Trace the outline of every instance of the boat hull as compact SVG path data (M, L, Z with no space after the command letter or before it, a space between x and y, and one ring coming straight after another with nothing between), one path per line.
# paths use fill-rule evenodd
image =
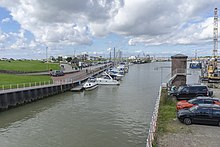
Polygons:
M98 84L94 84L96 85L93 85L89 87L84 87L85 90L88 91L95 89L98 87Z
M102 80L99 79L98 78L96 82L100 85L119 85L120 83L118 81L114 80L115 81L109 80L104 80L100 79Z

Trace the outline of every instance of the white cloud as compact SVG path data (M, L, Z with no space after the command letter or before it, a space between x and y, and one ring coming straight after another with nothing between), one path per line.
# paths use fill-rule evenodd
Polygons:
M125 5L119 10L118 14L114 18L111 27L113 30L121 34L135 36L147 35L153 37L158 35L169 34L176 31L182 24L192 20L199 19L205 13L210 13L209 11L214 9L213 5L214 6L220 5L220 2L216 0L207 1L205 0L177 0L179 1L173 0L153 0L155 1L149 0L138 0L134 1L130 0L125 0Z
M134 41L132 40L134 39L130 39L128 43L131 47L132 46L136 45Z
M133 43L134 44L139 43L143 43L147 45L151 45L170 44L174 44L172 45L179 44L198 44L205 43L209 41L212 41L213 33L213 17L212 17L204 19L201 22L191 23L184 24L187 25L183 27L178 29L175 31L168 33L170 34L157 35L153 37L148 35L144 35L136 37L133 38L129 40L129 44Z
M4 18L4 20L3 18L1 22L3 23L6 23L10 21L10 18Z
M21 47L37 47L40 43L53 46L60 45L67 45L82 44L91 45L94 37L107 35L109 33L117 33L131 38L128 43L130 45L137 45L137 43L143 43L147 45L174 44L194 44L209 41L212 36L212 18L205 19L205 16L209 16L212 12L215 6L220 6L220 1L218 0L168 0L110 0L76 0L72 1L68 0L19 0L0 0L0 6L6 7L9 10L13 20L17 21L21 26L23 31L24 30L30 31L35 37L33 41L27 41L25 36L22 32L16 35L18 38L13 45L11 45L12 48ZM0 33L0 41L6 39L8 35ZM7 18L4 22L8 22Z
M111 51L112 49L113 48L108 48L107 51Z
M2 43L6 41L6 39L10 36L8 34L1 31L1 28L0 31L0 43Z
M141 50L138 50L134 52L139 53L144 52Z
M7 0L1 0L0 4L8 9L13 17L14 20L21 24L22 28L29 31L33 33L37 41L45 43L53 43L76 44L92 44L91 35L102 36L108 32L102 24L107 24L107 21L117 14L117 10L121 5L122 1L120 0L109 1L103 0L89 0L91 1L83 0L76 0L72 1L66 0L61 1L59 0L27 0L17 1L13 3Z

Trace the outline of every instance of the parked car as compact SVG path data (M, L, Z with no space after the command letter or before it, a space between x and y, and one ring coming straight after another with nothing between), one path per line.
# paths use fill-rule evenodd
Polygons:
M175 96L177 100L187 100L200 96L210 96L210 98L213 94L213 91L210 91L207 86L203 85L188 85L184 86L180 86L177 91L176 91L170 94L174 96Z
M193 106L200 104L215 104L220 105L220 99L216 98L206 97L196 97L198 98L191 99L187 101L188 100L182 100L178 102L177 101L176 108L178 110L194 107Z
M219 125L220 127L220 106L215 104L200 104L195 106L194 106L189 109L183 109L178 111L177 113L177 117L179 120L187 125L189 125L193 123L204 124L208 124Z
M61 70L54 70L49 74L52 76L63 76L64 74L65 73Z

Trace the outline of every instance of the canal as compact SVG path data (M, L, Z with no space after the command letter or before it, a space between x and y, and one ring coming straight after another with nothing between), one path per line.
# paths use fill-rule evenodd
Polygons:
M169 79L170 68L160 68L155 70L156 67L170 66L170 63L166 62L157 63L153 63L130 66L129 73L126 74L120 86L99 86L99 88L92 91L86 91L78 93L67 92L59 95L54 96L3 112L0 112L0 147L28 147L32 146L37 147L120 147L144 147L146 143L147 133L155 102L158 94L161 78L165 81Z

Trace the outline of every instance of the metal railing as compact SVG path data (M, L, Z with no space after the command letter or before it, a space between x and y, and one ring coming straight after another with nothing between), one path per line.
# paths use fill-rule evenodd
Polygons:
M53 84L53 81L51 80L47 81L45 81L35 82L24 83L12 84L2 85L0 86L0 90L7 90L14 89L23 88L40 86L49 85Z
M155 135L156 128L157 124L158 113L159 109L160 101L162 86L160 86L159 94L158 95L155 105L153 113L151 120L150 127L148 133L147 141L146 143L146 147L152 147Z

